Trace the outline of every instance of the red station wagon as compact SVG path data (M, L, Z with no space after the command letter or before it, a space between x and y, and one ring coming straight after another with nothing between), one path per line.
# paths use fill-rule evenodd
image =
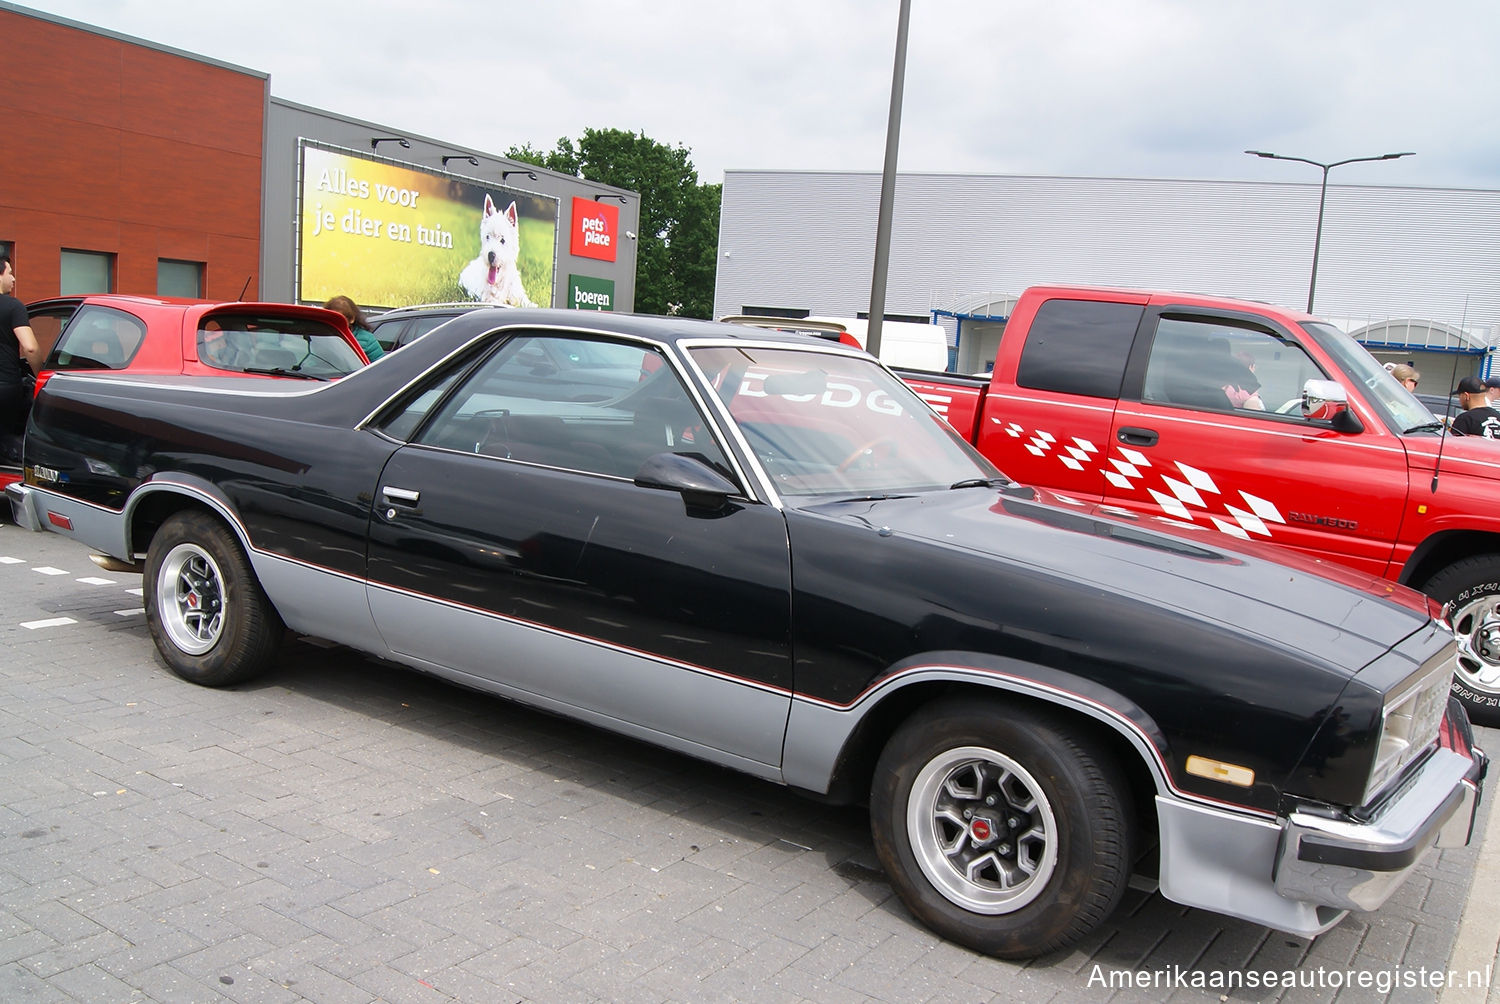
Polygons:
M94 294L44 299L27 305L31 326L46 355L41 372L37 376L37 391L59 370L105 370L141 374L298 378L320 381L336 379L369 364L342 314L320 307L281 303L216 302L118 294ZM0 487L19 478L20 467L0 460Z

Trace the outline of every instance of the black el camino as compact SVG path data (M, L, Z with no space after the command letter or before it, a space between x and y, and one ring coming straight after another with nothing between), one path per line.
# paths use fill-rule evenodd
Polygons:
M228 686L267 670L285 628L329 639L475 689L510 698L835 800L868 802L877 856L912 914L951 940L1000 957L1031 957L1069 945L1110 914L1133 873L1152 877L1165 897L1311 937L1352 911L1377 909L1431 848L1467 842L1486 762L1449 690L1456 650L1450 625L1418 594L1349 573L1293 565L1164 523L1133 522L1009 482L894 375L863 353L808 337L715 323L582 312L476 309L336 384L59 374L44 388L25 435L25 481L8 489L17 523L68 535L143 571L149 628L168 665L188 682Z

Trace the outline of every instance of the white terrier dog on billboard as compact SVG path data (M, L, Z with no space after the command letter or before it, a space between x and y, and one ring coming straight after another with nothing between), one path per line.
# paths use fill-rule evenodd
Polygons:
M480 246L479 255L465 266L459 276L460 285L474 299L480 302L519 307L535 307L523 287L517 264L519 249L518 208L513 200L504 212L498 211L490 195L486 194L483 213L479 226Z

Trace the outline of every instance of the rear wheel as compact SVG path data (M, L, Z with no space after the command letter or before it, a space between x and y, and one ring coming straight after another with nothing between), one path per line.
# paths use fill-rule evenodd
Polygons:
M1500 555L1482 554L1458 561L1439 572L1426 582L1422 590L1435 599L1449 605L1450 619L1457 636L1458 646L1457 669L1452 686L1453 692L1463 702L1471 720L1479 725L1500 726Z
M984 953L1009 958L1028 958L1063 948L1085 935L1114 910L1128 883L1134 829L1126 782L1101 749L1055 719L1000 706L955 701L930 705L898 730L881 755L872 786L871 813L875 850L903 901L917 918L948 939Z
M206 513L177 513L157 532L148 549L144 573L144 599L148 625L161 656L171 670L185 680L207 686L223 686L248 680L269 667L282 633L282 624L256 579L236 538L223 523Z

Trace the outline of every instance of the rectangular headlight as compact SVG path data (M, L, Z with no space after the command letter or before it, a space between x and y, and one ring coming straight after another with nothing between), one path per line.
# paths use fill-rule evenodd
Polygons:
M1414 682L1409 680L1393 691L1383 708L1382 726L1375 757L1365 792L1366 805L1400 775L1404 768L1436 741L1448 700L1453 670L1454 650L1450 647L1424 667Z

